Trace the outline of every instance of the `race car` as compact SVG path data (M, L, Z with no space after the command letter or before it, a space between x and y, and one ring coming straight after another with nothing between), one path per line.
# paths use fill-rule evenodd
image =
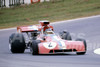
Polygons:
M72 52L76 52L77 55L81 55L80 54L84 55L86 52L87 48L86 41L83 39L77 38L79 39L73 40L72 39L70 33L66 31L64 31L59 34L54 33L54 31L53 26L51 26L49 21L43 20L45 21L39 21L40 23L40 25L36 25L26 26L17 27L17 33L10 34L12 35L9 38L9 48L12 53L24 53L25 49L30 49L30 51L32 55L45 54L52 54L59 53ZM27 39L26 37L27 35Z

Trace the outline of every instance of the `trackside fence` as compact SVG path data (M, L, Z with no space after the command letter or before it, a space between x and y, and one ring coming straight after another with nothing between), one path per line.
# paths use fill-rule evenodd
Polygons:
M0 8L5 7L5 0L0 0Z
M15 6L19 5L24 4L24 0L9 0L9 6Z
M0 0L0 8L9 7L18 6L22 4L33 4L39 2L60 2L65 0Z

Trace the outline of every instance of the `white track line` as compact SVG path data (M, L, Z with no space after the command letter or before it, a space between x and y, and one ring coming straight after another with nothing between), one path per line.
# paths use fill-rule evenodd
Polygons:
M12 28L10 28L4 29L0 29L0 31L12 30L16 29L16 27Z
M53 24L58 24L56 23L60 24L58 23L63 23L71 21L75 21L80 20L89 19L93 18L100 17L100 15L95 15L97 16L92 16L88 17L78 18L69 20L59 21L51 23Z
M94 51L95 54L99 54L100 56L100 48L99 48L95 50Z
M93 16L81 18L73 19L69 20L59 21L51 23L51 24L55 24L64 23L70 21L75 21L80 20L93 18L100 17L100 15L95 15L97 16ZM13 28L1 29L0 30L1 31L12 30L17 28L15 27Z

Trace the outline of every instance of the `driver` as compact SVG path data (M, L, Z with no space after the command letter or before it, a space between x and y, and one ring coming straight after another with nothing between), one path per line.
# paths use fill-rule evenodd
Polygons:
M53 26L49 25L51 23L49 21L45 20L41 21L38 22L41 24L42 28L39 30L43 33L48 30L52 30L53 32Z
M46 26L43 28L43 33L46 34L53 34L53 31L50 27Z

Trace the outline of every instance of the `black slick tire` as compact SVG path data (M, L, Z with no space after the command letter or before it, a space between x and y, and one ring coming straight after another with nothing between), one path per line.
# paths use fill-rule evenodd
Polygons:
M10 49L12 53L24 53L26 45L25 46L25 42L23 34L19 33L15 33L11 34L11 36L9 38L9 49Z

